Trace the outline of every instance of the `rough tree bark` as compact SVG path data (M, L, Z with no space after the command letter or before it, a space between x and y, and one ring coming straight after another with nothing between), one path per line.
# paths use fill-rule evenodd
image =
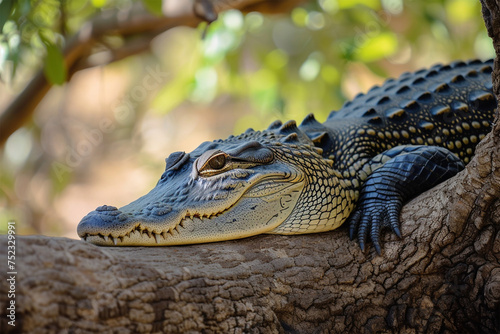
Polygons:
M114 248L97 247L80 241L38 236L16 238L16 328L7 325L8 283L4 276L0 282L0 328L2 333L16 331L39 333L50 332L221 332L304 333L321 332L391 332L404 333L427 332L455 333L470 332L500 333L500 125L497 120L492 131L478 146L475 157L459 175L418 197L405 206L402 215L404 239L398 240L391 235L385 235L383 256L376 256L372 250L363 255L355 241L349 241L345 227L329 233L299 236L259 236L237 241L181 247L149 248L140 247ZM484 0L483 14L497 53L500 49L500 7L495 0ZM494 89L498 98L500 90L500 76L497 57L494 74ZM1 260L1 275L7 272L6 261ZM0 238L1 249L6 249L7 237Z

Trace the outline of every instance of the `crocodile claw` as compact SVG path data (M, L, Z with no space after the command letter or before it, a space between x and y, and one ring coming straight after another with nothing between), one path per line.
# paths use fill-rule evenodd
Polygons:
M357 234L361 248L364 252L368 234L378 254L381 254L380 237L381 228L388 227L399 237L401 237L399 218L403 203L410 198L453 176L465 166L450 150L433 146L399 146L385 152L373 159L375 162L383 160L383 156L390 158L383 166L377 169L368 177L360 194L359 204L351 216L349 223L351 240Z
M377 253L381 256L380 232L383 227L390 227L393 232L401 239L399 216L402 206L401 196L396 193L391 194L380 194L375 198L370 198L363 200L353 213L349 221L349 232L351 240L355 238L356 232L361 250L364 251L367 240L369 236Z

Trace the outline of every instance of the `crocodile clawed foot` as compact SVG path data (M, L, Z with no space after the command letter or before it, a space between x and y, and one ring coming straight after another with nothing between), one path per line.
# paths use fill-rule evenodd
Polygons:
M399 213L401 209L402 203L398 194L381 194L376 198L365 199L358 207L352 215L349 222L350 228L349 230L351 241L357 233L357 235L360 247L363 252L365 251L366 241L370 238L376 251L380 256L382 252L380 240L380 230L385 227L390 227L397 236L401 239L401 234L399 226Z
M387 160L383 166L377 168L367 179L361 191L358 206L350 218L350 235L352 239L357 231L357 233L361 249L364 250L366 241L369 234L377 253L381 255L380 238L380 228L389 227L399 237L401 237L399 218L403 203L410 198L453 176L464 167L462 162L449 150L433 146L413 146L409 145L396 147L381 154L372 160L375 168L379 162Z

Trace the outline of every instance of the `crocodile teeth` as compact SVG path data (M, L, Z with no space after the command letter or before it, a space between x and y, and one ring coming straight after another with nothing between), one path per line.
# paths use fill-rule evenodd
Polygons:
M116 246L118 242L118 238L116 237L112 237L114 245Z
M153 234L155 238L156 243L159 244L160 242L160 234L154 233L153 231Z
M165 231L161 233L161 235L165 241L167 236L167 231L166 233Z
M104 235L104 240L107 242L109 242L109 236L108 235Z

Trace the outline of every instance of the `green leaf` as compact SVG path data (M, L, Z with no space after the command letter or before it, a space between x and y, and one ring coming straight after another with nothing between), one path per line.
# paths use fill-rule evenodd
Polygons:
M47 37L40 33L40 37L42 41L46 48L47 53L44 66L44 73L48 81L53 84L61 85L65 82L67 73L66 72L64 57L60 49L51 41Z
M341 9L347 9L355 7L359 5L365 6L372 9L376 10L380 8L380 1L376 0L339 0L338 3L338 7Z
M9 59L12 63L12 65L10 78L11 82L14 78L15 77L18 66L19 65L21 60L20 57L19 50L11 50L11 51L9 55Z
M152 13L156 15L162 16L163 15L162 10L162 1L160 0L142 0L143 3L146 8Z
M355 51L355 58L363 62L371 62L379 60L384 58L390 56L396 52L398 43L397 38L395 34L391 32L383 32L378 35L373 37L366 36L364 41Z
M0 33L2 33L4 24L5 24L9 17L11 13L13 4L13 0L0 0Z
M101 8L105 6L107 1L105 0L92 0L91 2L94 7L97 8Z

